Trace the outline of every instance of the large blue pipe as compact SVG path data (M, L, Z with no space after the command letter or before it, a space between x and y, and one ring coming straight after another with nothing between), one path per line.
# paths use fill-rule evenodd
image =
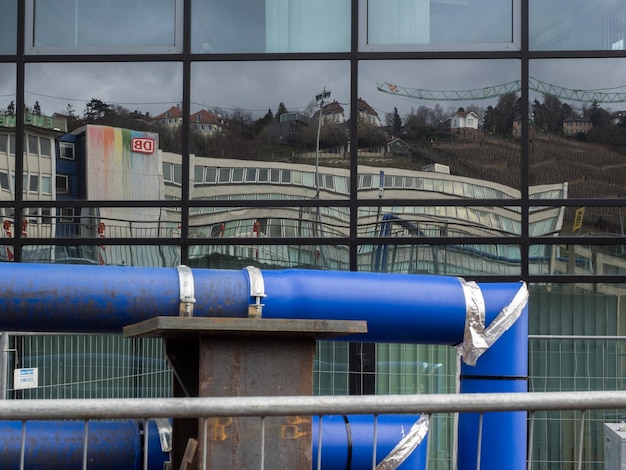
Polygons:
M83 468L83 451L85 431L85 423L78 421L27 421L23 430L21 421L0 421L0 443L2 451L1 468L9 470L20 470L22 435L24 430L24 470L56 469L79 470ZM88 468L95 470L117 469L122 470L140 470L142 466L142 448L139 423L135 421L94 421L89 423L87 431L88 438L87 455ZM153 470L162 469L165 458L161 457L160 467L155 464L149 468Z
M413 415L384 415L377 418L374 424L374 416L349 415L345 416L325 416L322 421L322 434L321 457L323 470L371 470L373 457L378 464L387 459L394 448L405 436L418 419ZM24 470L81 470L83 466L83 453L85 430L84 423L79 421L27 421L23 430L21 421L0 421L1 469L20 470L22 435L24 431ZM145 434L141 431L143 424L138 421L124 421L93 421L89 423L88 432L87 462L89 470L142 470L162 470L169 459L169 453L162 450L155 422L149 421L149 442L143 442ZM423 438L401 464L397 470L425 468L427 439ZM319 444L319 418L315 415L312 420L312 469L317 468ZM375 448L373 444L375 431L377 436Z
M522 470L526 469L527 433L527 412L493 412L483 414L482 425L478 413L460 413L458 423L459 445L458 453L459 457L458 470L472 470L478 468L482 470L499 470L505 468L509 470ZM460 372L461 376L460 393L492 393L527 392L528 362L528 310L524 308L520 317L510 329L505 333L480 357L475 366L462 363ZM481 290L487 305L511 302L511 290L500 284L495 284ZM487 308L485 317L487 326L495 319L497 312ZM482 428L482 436L476 431Z
M462 339L466 314L466 299L458 278L435 276L300 270L266 271L262 273L265 290L263 317L269 318L367 320L369 333L351 339L359 341L455 345ZM47 265L8 263L0 267L0 331L87 332L101 333L120 332L124 326L157 316L175 316L179 314L179 281L176 269L101 266ZM248 305L251 301L248 271L194 269L193 274L195 295L194 316L243 317L248 315ZM514 293L518 286L507 284L502 287ZM503 305L491 305L492 310L502 309Z
M303 270L249 271L194 269L192 273L195 299L194 316L244 317L248 315L248 306L260 300L264 304L261 315L266 318L295 319L366 320L369 333L341 338L352 341L456 345L462 341L470 302L463 281L455 277ZM173 268L154 268L17 264L7 263L0 268L0 331L85 332L120 332L124 326L158 316L178 316L180 307L179 272ZM479 360L476 366L463 366L461 392L525 391L527 371L527 322L525 313ZM521 413L502 413L502 421L483 428L483 443L490 446L492 441L498 445L502 459L493 461L497 468L522 469L525 461L518 452L525 446L526 425ZM513 283L479 284L484 300L484 310L487 325L510 304L521 285ZM475 448L479 424L470 414L459 419L459 449ZM252 283L258 286L260 274L265 296L259 299L250 295ZM503 441L499 424L505 425L516 438Z
M405 458L399 466L395 467L390 462L396 455L390 455L399 442L403 440L419 419L414 415L381 415L376 418L368 415L349 415L347 416L326 416L322 418L321 455L321 468L325 470L372 470L372 460L375 459L377 466L385 461L385 468L396 468L400 470L412 470L426 468L426 463L428 442L426 436L418 440L417 447L399 458ZM313 463L312 468L316 469L318 464L319 434L320 419L314 416L312 421Z

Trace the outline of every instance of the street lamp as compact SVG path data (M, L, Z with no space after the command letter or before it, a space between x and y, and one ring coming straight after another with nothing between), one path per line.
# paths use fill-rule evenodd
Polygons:
M322 92L316 95L316 101L319 102L319 114L317 134L316 145L315 177L314 185L316 192L315 199L319 199L319 178L318 174L319 162L319 158L320 136L322 120L322 114L324 103L324 99L329 98L331 93L324 88Z

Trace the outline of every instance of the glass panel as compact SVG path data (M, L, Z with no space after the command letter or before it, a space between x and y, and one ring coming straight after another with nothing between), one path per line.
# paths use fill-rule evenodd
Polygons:
M17 4L19 3L14 0L0 0L0 54L16 54L16 41L17 35L16 31L17 19Z
M240 269L252 265L265 269L297 268L306 269L317 269L348 270L349 266L347 246L311 245L277 245L247 244L243 241L234 245L193 245L189 247L189 265L193 267L219 269ZM227 222L225 230L229 230Z
M165 245L102 245L98 246L88 245L70 245L64 246L42 245L28 245L23 247L22 256L22 262L41 263L104 265L153 267L174 267L180 265L180 248L176 246L163 244ZM0 251L0 261L3 255Z
M626 245L620 244L618 240L613 245L603 245L593 244L591 238L588 243L573 245L558 244L552 245L532 245L530 249L532 274L567 275L587 275L620 276L626 275Z
M359 173L360 177L359 198L408 198L459 197L464 198L515 199L520 197L520 141L513 139L514 124L519 117L519 86L518 81L519 63L511 61L426 61L360 62L360 86L358 138ZM386 76L393 77L394 83L380 83L380 71L384 68ZM409 88L418 85L422 88Z
M626 2L622 0L610 0L598 2L590 2L582 0L556 0L547 2L543 0L529 0L529 45L531 50L622 50L626 48L624 43L626 31L626 27L623 19L626 12Z
M369 237L374 236L381 237L452 237L457 238L482 236L487 237L500 236L504 237L521 235L521 219L520 208L516 206L502 207L487 206L483 207L424 206L393 206L369 207L361 206L358 213L358 232L360 236ZM536 220L549 220L553 226L561 214L558 209L554 211L546 211L536 216Z
M626 196L623 190L626 173L623 163L626 153L624 100L626 102L626 90L621 72L622 59L578 59L574 60L535 60L530 63L532 93L530 107L532 118L530 132L534 142L530 147L530 183L536 185L561 185L561 190L555 191L547 187L532 197L539 199L578 198L613 198Z
M16 100L15 96L16 86L16 77L15 66L11 64L0 63L0 76L3 77L0 81L0 199L5 201L14 199L14 187L10 186L9 175L15 168L15 135L16 119L15 112ZM3 4L0 0L0 12Z
M200 238L270 238L281 237L295 238L318 237L348 237L349 209L346 207L282 207L266 208L218 207L219 201L227 199L236 200L242 199L240 194L233 194L225 198L215 196L203 198L204 205L193 207L190 213L190 236ZM287 199L278 196L276 200Z
M504 275L519 276L521 271L519 246L515 245L457 243L441 244L416 243L412 244L394 244L390 239L390 244L368 245L361 245L358 249L358 270L363 271L396 273L423 274L432 274L452 276L490 275L499 276Z
M366 27L362 29L367 32L366 44L374 48L378 45L423 45L466 45L473 44L481 48L490 49L487 44L510 45L516 40L519 3L512 0L461 0L457 1L439 0L368 0L366 13L367 18ZM468 46L455 46L460 49Z
M27 64L25 76L26 100L29 111L25 117L25 128L27 135L27 159L24 163L25 170L60 183L59 200L152 200L180 198L183 180L181 155L173 143L175 131L167 123L166 115L168 107L175 108L181 93L180 65L175 63L97 64ZM57 196L56 185L50 194L29 195L30 199L56 200ZM151 76L164 77L163 83L155 83ZM125 78L130 75L134 77L131 83ZM164 99L166 95L173 99L169 103Z
M192 52L206 53L303 52L331 52L350 51L350 0L230 0L226 2L219 0L192 0Z
M68 0L58 0L54 2L42 0L30 0L27 4L27 52L34 53L58 52L70 53L91 51L95 50L103 52L180 52L182 48L181 40L182 30L182 0L155 0L148 3L116 1L105 2Z
M192 103L208 103L207 108L195 111L195 115L204 115L206 120L218 123L211 132L194 129L191 142L192 163L190 169L194 178L193 198L217 197L221 195L232 195L233 191L247 194L254 193L266 199L286 197L294 199L347 199L349 170L347 123L349 116L349 72L347 62L288 62L209 63L192 63ZM204 180L200 181L195 175L200 171L204 172ZM218 173L217 187L212 175ZM319 110L323 109L321 121ZM319 143L316 137L320 130Z
M158 237L169 238L180 238L180 210L172 208L148 207L104 207L96 208L74 207L63 207L61 208L30 208L25 214L28 220L27 224L22 226L22 236L36 238L152 238ZM8 233L14 231L12 215L5 217L5 230L8 222ZM38 181L31 177L30 183L37 182L42 192L47 183L43 181ZM7 232L1 235L7 238Z

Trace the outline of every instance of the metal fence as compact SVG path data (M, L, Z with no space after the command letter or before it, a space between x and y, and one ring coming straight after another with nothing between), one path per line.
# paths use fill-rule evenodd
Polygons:
M171 396L172 386L171 370L164 357L160 339L130 339L115 335L31 335L11 335L8 350L7 393L7 398L50 399L130 398L166 398ZM586 393L598 390L621 390L624 384L622 358L626 336L562 336L531 335L529 345L530 359L529 392L567 392ZM579 447L581 411L565 409L537 411L533 416L532 453L532 468L536 470L557 468L599 470L603 468L604 452L603 427L605 422L621 422L626 415L617 409L589 409L584 418L583 449ZM453 395L455 388L455 353L452 348L417 345L395 345L377 344L375 382L377 396L393 394L413 395L436 394ZM349 389L348 344L340 342L320 342L314 367L315 395L348 395ZM431 470L449 470L454 468L454 415L447 413L438 413L432 417L429 461ZM39 382L36 388L17 390L13 387L12 367L39 368Z
M438 395L440 394L369 396L259 397L119 399L39 400L0 401L0 419L21 423L21 438L19 448L19 468L27 468L29 455L26 449L28 423L32 420L78 420L82 430L82 469L92 468L94 460L88 444L91 427L103 420L146 420L199 418L199 429L207 429L216 418L255 417L260 421L261 433L265 437L265 422L273 417L298 416L321 417L331 415L370 415L374 417L374 443L377 437L376 424L379 418L391 414L412 414L424 417L431 423L436 423L434 417L440 414L477 413L480 424L489 413L518 411L527 412L528 428L527 469L532 469L533 435L537 413L544 411L572 411L578 414L578 453L572 465L563 465L558 467L582 470L584 441L587 414L592 410L626 410L626 392L558 392ZM490 449L479 426L475 445L478 450L476 462L464 462L463 467L481 469L481 460L490 458ZM265 459L274 451L266 445L272 440L261 438L258 456L258 469L265 469ZM323 420L320 420L317 451L319 457L325 451L322 438ZM376 445L369 459L372 469L398 468L377 466ZM152 468L145 447L142 451L142 469ZM322 458L313 458L313 468L322 469ZM199 455L200 468L204 468L205 455ZM429 468L429 449L426 450L425 468ZM147 443L149 429L146 425L143 437ZM525 439L527 436L511 436L512 439Z

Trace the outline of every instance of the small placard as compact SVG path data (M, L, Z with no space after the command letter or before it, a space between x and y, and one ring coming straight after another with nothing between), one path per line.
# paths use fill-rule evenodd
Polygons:
M25 368L21 369L14 369L14 389L18 390L23 389L36 388L38 385L38 368Z

